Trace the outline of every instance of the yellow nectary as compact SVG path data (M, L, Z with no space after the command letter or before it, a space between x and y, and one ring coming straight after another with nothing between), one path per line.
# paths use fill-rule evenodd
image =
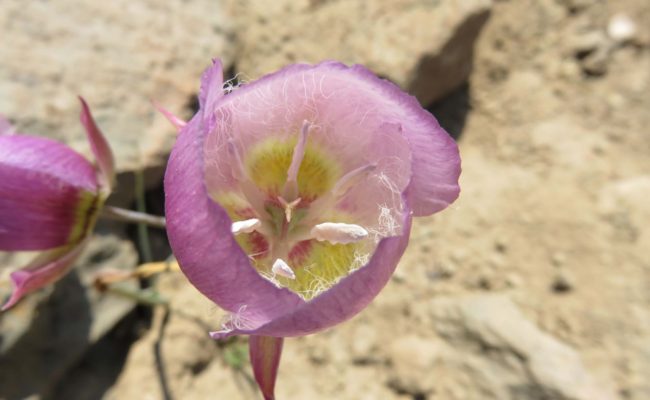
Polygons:
M287 172L290 166L297 140L296 138L284 141L272 138L255 145L246 157L245 162L252 181L261 189L270 194L279 195L287 179ZM298 173L298 184L299 196L304 201L310 201L322 195L330 190L340 175L340 170L334 158L329 155L324 154L322 150L315 148L308 142Z

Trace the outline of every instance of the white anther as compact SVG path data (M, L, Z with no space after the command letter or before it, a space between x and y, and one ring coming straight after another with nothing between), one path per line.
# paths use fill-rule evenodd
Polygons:
M349 189L359 183L368 176L368 174L376 169L376 164L367 164L349 172L342 177L335 185L332 191L335 197L340 197L346 194Z
M255 218L245 220L233 222L231 228L232 234L237 235L243 233L250 233L254 231L259 228L261 224L261 220Z
M283 259L277 258L273 264L271 269L272 273L291 279L295 279L295 273L287 263Z
M344 244L353 243L361 240L368 236L368 231L359 225L352 224L325 222L327 223L322 223L315 226L311 229L311 234L313 238L319 241L327 241L333 244Z

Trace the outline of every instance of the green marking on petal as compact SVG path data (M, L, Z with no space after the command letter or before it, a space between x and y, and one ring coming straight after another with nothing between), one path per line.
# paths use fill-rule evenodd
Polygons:
M99 212L103 206L105 199L105 195L84 191L81 190L78 203L75 209L74 225L68 238L68 244L75 244L79 242L92 231L99 216Z
M258 144L252 149L246 160L247 169L252 180L259 188L275 196L279 195L287 179L287 173L291 163L294 149L296 145L296 139L281 141L277 139L269 139ZM323 195L331 189L340 175L340 168L334 159L328 156L308 143L305 150L305 154L299 169L297 180L299 195L302 199L308 201Z

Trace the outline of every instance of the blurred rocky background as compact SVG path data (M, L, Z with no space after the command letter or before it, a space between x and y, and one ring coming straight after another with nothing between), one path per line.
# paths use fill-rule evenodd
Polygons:
M62 139L84 154L89 154L78 118L77 93L87 98L117 154L120 186L111 203L132 207L134 173L144 170L149 211L162 214L161 178L175 132L150 104L152 99L186 118L195 109L199 75L213 57L223 58L230 77L245 82L292 62L332 59L363 64L415 95L459 142L463 160L462 197L446 212L415 223L411 244L393 280L372 305L353 320L326 332L286 342L277 390L279 399L552 400L650 400L650 5L647 0L293 0L262 1L212 0L149 0L98 2L75 0L0 0L0 113L10 118L21 131ZM128 282L125 291L150 285L169 301L168 307L146 305L92 288L94 273L104 267L130 269L142 261L133 227L103 222L74 273L52 288L33 295L10 312L0 315L0 399L254 399L244 340L216 343L205 332L218 326L223 313L202 297L179 274L167 273L152 281ZM163 234L151 231L156 260L170 255ZM0 254L2 266L19 265L25 256Z

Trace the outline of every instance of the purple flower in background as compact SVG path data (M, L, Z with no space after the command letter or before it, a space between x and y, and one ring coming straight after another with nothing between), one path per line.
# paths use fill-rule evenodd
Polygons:
M167 228L171 245L185 275L203 294L232 314L220 330L211 334L215 339L240 334L250 335L250 354L256 378L266 399L272 399L283 338L317 332L351 317L368 305L389 280L408 242L412 216L428 215L441 210L455 200L459 192L460 161L457 146L437 122L418 102L391 83L380 79L362 66L349 67L333 61L314 65L293 65L224 94L221 62L217 61L202 76L199 111L182 130L172 153L165 178Z
M112 153L104 137L96 125L85 101L80 98L82 106L81 121L85 128L96 162L95 166L79 154L63 144L43 137L15 134L8 121L0 118L0 251L22 251L45 250L24 268L14 271L10 276L13 286L12 295L2 309L6 310L27 294L55 281L67 272L81 251L93 227L104 201L110 192L114 177Z

